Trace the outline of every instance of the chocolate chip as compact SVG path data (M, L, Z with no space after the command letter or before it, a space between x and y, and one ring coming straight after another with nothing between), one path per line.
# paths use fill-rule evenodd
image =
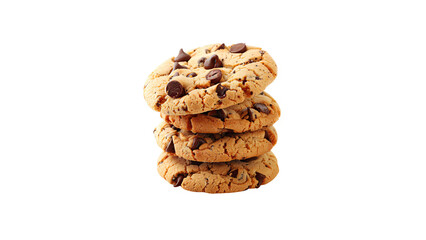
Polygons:
M262 56L264 55L265 51L263 50L261 50L259 51Z
M192 72L187 75L185 76L188 77L194 77L198 75L194 72Z
M217 49L217 50L224 49L225 49L225 45L223 42Z
M204 63L206 59L207 58L203 57L199 59L198 62L198 66L204 65Z
M192 144L190 148L192 149L190 150L195 150L199 148L202 144L206 143L206 141L202 138L196 136L196 137L193 138Z
M264 138L270 142L271 142L270 137L268 131L265 131L265 134Z
M260 112L268 114L270 113L270 111L266 105L262 103L257 103L253 105L254 108Z
M173 68L173 70L171 71L173 71L177 69L187 69L187 67L181 65L177 62L175 62Z
M254 113L251 109L251 108L248 107L246 110L247 111L248 119L251 123L256 117Z
M232 171L229 173L229 177L230 176L234 178L236 178L238 175L238 169L236 169Z
M180 75L179 74L178 72L177 72L168 80L170 80L175 77Z
M211 86L216 84L219 83L222 77L222 73L221 70L217 69L213 69L215 70L211 70L206 76L206 79L210 81L210 84Z
M169 153L175 153L174 142L173 144L173 139L172 137L165 150L165 151Z
M181 185L185 176L181 174L178 175L173 179L174 184L173 182L173 186L175 187L181 186Z
M166 87L166 91L169 96L173 98L178 98L183 96L184 94L185 96L185 90L180 82L176 81L177 80L173 80L169 82Z
M260 77L258 76L255 77L256 80L260 80Z
M208 112L208 115L213 117L221 119L223 122L225 119L226 115L224 111L225 110L220 109L219 110L215 110Z
M246 45L243 43L237 43L239 44L235 44L231 46L230 51L232 53L244 53L247 49Z
M216 92L219 98L224 98L226 95L226 91L230 90L229 89L223 86L219 83L216 88Z
M219 58L216 54L213 55L209 57L209 58L205 60L204 64L204 68L207 69L218 68L223 66L223 65Z
M157 100L156 105L158 107L162 106L160 105L163 104L166 100L165 96L162 96Z
M183 51L183 49L180 49L178 56L177 55L174 59L175 62L185 61L188 61L191 57L191 56Z
M266 176L260 173L256 172L256 173L255 177L258 182L256 186L256 188L257 188L261 187L259 186L263 184L264 180L266 177Z

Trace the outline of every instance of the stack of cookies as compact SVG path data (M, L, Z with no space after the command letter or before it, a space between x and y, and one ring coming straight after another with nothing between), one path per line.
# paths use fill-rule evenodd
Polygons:
M273 180L279 171L276 157L270 151L277 141L277 133L273 125L280 116L280 110L276 101L264 90L277 76L277 67L271 56L260 48L239 43L229 46L222 44L214 44L194 49L186 52L181 49L176 57L168 59L150 74L144 88L144 97L150 107L159 112L164 120L154 131L157 143L164 151L158 159L158 171L161 176L175 187L180 186L187 190L200 192L219 193L244 191L249 188L256 188Z

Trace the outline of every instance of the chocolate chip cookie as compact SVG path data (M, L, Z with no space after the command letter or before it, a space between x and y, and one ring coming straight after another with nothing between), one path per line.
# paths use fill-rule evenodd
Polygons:
M150 74L144 87L144 97L150 107L167 115L179 115L198 114L203 112L226 108L239 103L260 93L274 80L277 74L277 67L271 56L265 51L258 47L247 46L242 43L229 46L222 44L213 44L191 50L186 53L181 48L178 55L167 60Z
M206 112L201 114L185 115L167 115L161 114L162 118L178 128L194 132L195 133L216 133L231 132L240 133L250 131L256 131L265 127L271 126L280 118L280 109L277 102L268 94L264 92L260 93L260 94L246 100L239 104L222 109Z
M277 160L272 152L268 152L263 155L242 161L238 160L222 163L203 163L190 161L169 153L162 153L158 159L157 168L160 175L167 181L176 187L180 186L186 190L198 192L217 193L223 193L243 191L252 188L257 188L273 180L279 171Z
M197 134L183 129L179 129L168 123L163 122L153 131L158 145L165 151L186 159L201 162L224 162L234 160L239 160L261 155L271 150L277 141L277 134L275 128L271 126L263 129L252 132L238 133L208 134Z

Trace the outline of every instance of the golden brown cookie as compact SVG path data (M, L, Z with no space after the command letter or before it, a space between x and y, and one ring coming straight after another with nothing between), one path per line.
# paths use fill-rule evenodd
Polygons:
M153 131L158 145L166 152L173 153L180 157L190 160L202 162L224 162L234 160L239 160L261 155L271 150L277 141L277 134L275 128L272 126L254 132L236 133L210 134L196 134L189 131L179 129L170 124L163 122Z
M241 43L228 46L221 44L213 44L191 50L185 53L182 49L178 55L167 60L150 74L144 86L144 97L150 107L167 115L182 115L195 114L225 108L237 104L262 92L275 78L277 74L277 67L271 56L265 51L258 47L247 46Z
M201 114L187 115L165 115L161 114L162 118L178 128L194 132L195 133L216 133L231 132L240 133L250 131L255 131L265 127L271 126L280 118L280 109L277 102L268 94L264 92L246 100L239 104L222 109L206 112Z
M158 160L157 169L160 175L167 181L176 187L180 186L186 190L198 192L217 193L224 193L244 191L250 188L257 188L272 181L275 178L279 171L277 160L272 152L268 152L263 155L242 161L238 160L222 163L203 163L186 160L169 153L162 153Z

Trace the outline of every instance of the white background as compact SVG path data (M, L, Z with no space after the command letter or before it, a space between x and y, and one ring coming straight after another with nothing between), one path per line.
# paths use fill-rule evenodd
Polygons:
M426 239L426 9L423 1L151 1L0 1L0 239L325 239ZM263 47L273 56L279 67L279 76L266 90L279 101L283 114L276 126L280 139L274 151L279 160L280 172L274 181L258 189L232 194L216 194L194 193L172 187L157 174L156 160L161 151L156 145L151 131L160 121L160 116L146 105L142 92L145 78L158 64L177 53L180 48L187 50L208 44L223 42L229 45L240 42Z

